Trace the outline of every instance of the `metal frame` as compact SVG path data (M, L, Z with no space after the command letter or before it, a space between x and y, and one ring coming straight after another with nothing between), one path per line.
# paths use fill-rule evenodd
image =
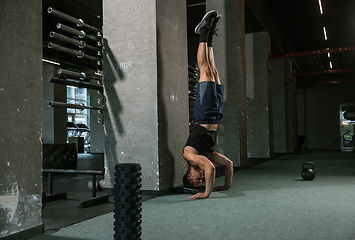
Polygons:
M55 32L51 31L49 35L50 35L50 37L60 40L65 42L70 43L74 45L79 46L79 48L84 48L86 47L86 43L84 41L80 41L66 36Z
M325 70L322 72L315 72L307 73L303 73L305 75L317 75L325 73L329 74L336 73L348 72L352 72L355 71L355 69L348 69L344 70L340 69L335 69L337 70ZM300 76L301 74L302 73L300 73L295 73L291 75L295 76Z
M85 32L81 30L81 31L70 27L65 25L61 23L57 23L56 25L57 29L59 29L66 32L76 35L80 38L85 38L86 35Z
M78 201L78 208L84 208L96 205L103 203L108 203L109 201L109 195L105 196L101 196L97 197L96 194L96 176L99 175L104 175L104 171L81 170L77 170L57 169L43 169L42 172L44 173L48 173L48 189L47 202L55 201L58 200L62 199L66 199L66 193L63 193L53 194L53 178L52 174L56 173L61 174L75 174L88 175L92 175L93 179L92 184L92 198L87 200L82 200Z
M101 30L85 23L84 22L82 19L78 19L73 17L69 15L52 8L53 7L49 7L47 10L48 13L53 14L53 15L68 21L73 23L77 25L79 27L85 27L92 30L99 32L100 32L100 36L102 36L101 31Z
M349 76L344 73L350 73L355 71L355 69L348 69L325 70L320 55L323 54L354 51L355 50L355 46L350 47L325 49L320 50L300 52L284 54L272 55L269 56L269 60L274 59L285 58L289 58L292 60L293 64L298 71L298 73L291 74L292 76L301 77L305 80L304 84L300 78L297 82L297 87L304 87L312 85L337 84L335 83L350 82L344 78L344 76ZM333 74L335 73L343 73L343 74L343 78L339 80L337 79L330 79L331 77L327 74ZM321 75L318 78L317 75Z
M74 86L81 88L86 88L101 91L101 92L103 91L103 87L101 86L94 85L82 82L78 82L65 80L52 77L49 77L48 80L49 82L61 84L65 85Z
M285 58L290 57L304 56L311 55L328 53L339 52L347 51L351 51L355 50L355 46L351 46L351 47L338 48L326 49L321 50L309 51L293 53L283 54L273 55L269 56L269 59Z
M84 110L84 109L97 110L103 110L103 107L100 107L86 106L83 104L71 104L67 103L59 102L50 101L49 104L50 107L66 108L70 108Z
M80 51L76 50L70 48L64 47L54 43L50 42L48 44L48 48L59 51L72 55L73 55L79 58L86 58L92 60L97 61L97 64L100 65L102 64L102 59L85 54L83 51L79 50Z

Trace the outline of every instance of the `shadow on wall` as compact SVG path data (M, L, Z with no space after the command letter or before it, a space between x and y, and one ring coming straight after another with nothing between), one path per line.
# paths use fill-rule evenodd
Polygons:
M222 76L221 83L225 85L224 118L221 122L221 132L224 132L218 136L221 144L217 145L223 154L224 154L234 162L235 166L240 166L243 156L242 152L246 152L247 144L246 138L241 139L241 136L246 136L246 111L246 98L242 91L246 88L245 83L238 77L245 69L245 64L239 61L243 58L242 54L245 53L245 47L238 31L244 31L237 23L239 16L237 17L235 13L240 14L238 9L240 1L229 2L225 0L224 7L225 8L220 10L223 15L223 21L228 24L221 26L226 29L221 29L226 34L222 38L224 37L225 45L218 48L226 54L221 57L222 63L216 62L217 69L222 64L224 76Z
M109 181L107 181L109 176L114 176L113 172L117 163L118 157L116 151L117 145L116 138L116 134L123 136L124 134L124 130L120 116L122 114L123 110L122 106L120 102L119 95L115 88L115 85L118 80L124 81L125 77L123 73L120 68L120 66L111 50L107 39L104 39L104 54L103 58L104 66L104 95L105 99L104 104L105 104L104 111L104 135L105 142L104 146L105 152L105 186L109 188L114 187L109 185Z
M176 161L169 147L169 140L174 139L168 135L170 134L168 127L172 125L168 123L168 121L166 109L166 105L163 98L169 93L164 93L163 89L168 89L169 82L167 81L171 79L163 78L168 75L164 72L165 68L160 66L164 66L164 60L162 56L163 49L159 49L162 47L162 44L158 44L158 48L157 53L158 53L157 60L158 86L158 104L159 124L158 128L159 144L159 179L159 187L161 191L161 186L166 186L170 187L174 185L175 175L175 163ZM157 39L159 39L159 24L157 27Z

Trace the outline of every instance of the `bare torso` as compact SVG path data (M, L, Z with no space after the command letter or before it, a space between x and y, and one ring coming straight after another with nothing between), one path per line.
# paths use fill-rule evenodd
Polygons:
M207 130L212 131L217 131L218 125L219 124L198 124L206 128Z

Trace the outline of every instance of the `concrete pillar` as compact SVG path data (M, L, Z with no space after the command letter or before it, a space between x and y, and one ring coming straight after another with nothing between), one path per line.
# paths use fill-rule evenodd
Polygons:
M159 191L180 184L187 167L182 157L182 151L188 135L188 77L186 21L186 1L160 0L139 0L134 2L127 0L119 1L103 0L103 28L105 40L104 69L104 82L106 102L104 115L105 137L105 185L109 188L113 188L114 166L118 163L132 162L141 164L142 168L143 191Z
M48 81L48 77L54 77L59 78L57 71L58 67L59 66L47 63L43 63L43 117L43 135L42 133L43 142L47 144L62 144L66 143L67 137L67 108L52 108L48 105L50 101L67 102L67 94L66 85L52 83Z
M1 107L0 122L0 208L0 238L8 236L12 239L28 239L34 236L22 236L21 231L32 232L37 235L42 234L43 227L41 223L41 208L40 201L42 189L42 155L41 133L42 129L42 21L42 0L37 0L31 1L0 1L0 48L1 52L0 65L0 99Z
M285 103L286 96L285 87L289 78L286 78L286 63L289 63L290 60L287 58L280 58L271 60L272 68L273 69L272 74L272 80L273 90L272 94L273 106L274 143L274 153L287 153L287 149L286 118L286 101Z
M285 86L286 96L285 100L286 104L286 123L287 145L287 153L294 153L294 152L297 147L297 117L296 112L297 114L296 103L295 95L296 93L296 77L291 75L293 72L291 59L289 60L286 65L286 81L287 79Z
M297 117L297 150L300 150L298 149L303 148L303 150L306 146L305 137L306 133L305 122L305 89L303 88L298 88L300 89L296 89L296 97Z
M234 162L234 166L245 166L248 164L247 157L247 134L246 111L246 97L245 52L245 6L244 0L229 1L225 0L218 1L210 0L206 0L206 10L216 9L223 17L218 23L218 36L214 38L213 46L216 65L222 82L225 86L225 95L224 118L220 123L218 131L218 142L216 147L216 151L220 152L228 157Z
M273 140L272 95L271 72L271 65L269 59L269 55L271 52L271 43L269 34L265 32L254 33L246 34L247 76L247 104L248 126L248 158L268 158L273 157Z

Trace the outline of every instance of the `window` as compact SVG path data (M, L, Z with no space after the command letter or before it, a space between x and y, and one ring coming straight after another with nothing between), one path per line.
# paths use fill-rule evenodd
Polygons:
M85 106L89 106L90 104L90 91L87 90L89 89L84 88L80 88L71 86L67 86L67 103L74 104L84 104ZM88 108L83 110L79 109L67 108L68 122L72 122L76 124L83 124L90 128L90 116ZM68 137L85 137L85 141L89 135L90 134L86 131L68 131Z
M341 104L340 107L340 125L341 143L341 147L342 151L354 151L355 147L355 137L354 133L355 123L355 104Z

